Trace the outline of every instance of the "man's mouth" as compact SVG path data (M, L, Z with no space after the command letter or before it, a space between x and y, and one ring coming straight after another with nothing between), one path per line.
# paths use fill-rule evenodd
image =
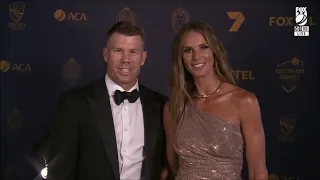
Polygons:
M120 73L125 74L130 73L132 69L130 68L118 68L120 72Z

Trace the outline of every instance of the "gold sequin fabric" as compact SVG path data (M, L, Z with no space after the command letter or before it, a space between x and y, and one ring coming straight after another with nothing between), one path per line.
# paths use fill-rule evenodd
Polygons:
M235 124L230 121L216 117L208 113L202 112L191 105L187 105L184 116L179 123L175 137L174 147L179 157L179 168L175 180L241 180L241 173L243 162L243 140L240 126Z

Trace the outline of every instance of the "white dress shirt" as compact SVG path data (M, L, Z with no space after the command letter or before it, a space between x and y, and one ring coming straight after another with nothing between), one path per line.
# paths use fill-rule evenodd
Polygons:
M144 135L144 125L142 107L141 102L139 97L135 103L129 103L127 99L121 104L119 106L115 104L113 97L115 91L118 90L123 91L125 90L115 83L106 75L105 80L108 91L109 97L113 118L117 146L119 167L120 177L121 180L140 180L141 175L142 163L143 159ZM139 90L138 82L127 92L131 92L135 89Z

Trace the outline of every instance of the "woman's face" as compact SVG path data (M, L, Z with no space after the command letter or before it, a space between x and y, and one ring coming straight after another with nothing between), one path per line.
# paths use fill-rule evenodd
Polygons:
M213 53L204 37L201 33L193 31L191 31L187 33L185 38L182 42L183 48L183 61L186 68L189 72L194 78L201 77L208 75L213 73L214 59Z

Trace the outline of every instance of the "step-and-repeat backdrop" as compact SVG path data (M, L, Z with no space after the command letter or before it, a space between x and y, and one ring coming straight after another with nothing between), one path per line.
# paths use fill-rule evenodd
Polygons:
M58 97L64 91L85 85L103 77L106 73L102 53L107 31L114 23L120 20L134 21L143 27L146 33L147 61L141 72L140 81L161 94L168 95L168 75L170 68L171 44L176 33L183 24L191 20L201 20L211 24L222 40L228 52L232 67L239 86L255 93L259 99L266 136L267 162L270 180L299 180L319 178L318 167L319 114L317 110L318 85L319 81L317 70L319 69L319 32L317 28L319 21L316 15L317 2L267 1L157 1L45 1L1 2L1 51L0 55L1 73L1 179L10 180L32 180L37 175L35 170L39 168L32 160L31 152L35 143L45 136L51 124ZM243 175L246 180L247 174L245 165Z

